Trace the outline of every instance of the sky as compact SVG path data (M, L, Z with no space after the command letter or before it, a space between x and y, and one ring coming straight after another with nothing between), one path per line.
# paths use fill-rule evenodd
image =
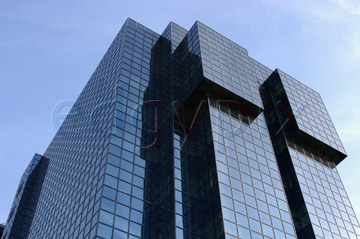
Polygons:
M34 153L43 154L56 132L57 127L52 120L52 114L57 107L64 102L74 101L80 93L117 33L128 16L160 34L171 20L189 30L197 19L247 49L250 56L272 69L279 68L320 93L348 154L347 158L337 167L357 216L360 217L360 161L358 157L360 153L360 110L358 105L360 101L360 0L255 0L215 1L209 0L155 1L75 0L70 2L62 0L16 0L0 0L0 183L0 222L6 222L19 181Z

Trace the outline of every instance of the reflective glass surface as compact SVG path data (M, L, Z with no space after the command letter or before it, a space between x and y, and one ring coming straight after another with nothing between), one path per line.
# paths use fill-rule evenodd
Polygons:
M198 21L188 30L171 22L161 35L132 20L127 19L44 154L35 156L23 177L9 217L3 238L78 238L99 239L122 238L130 239L139 238L189 239L196 238L218 239L223 238L301 239L324 238L360 238L359 225L335 166L347 155L319 94L280 70L273 71L250 57L247 50Z

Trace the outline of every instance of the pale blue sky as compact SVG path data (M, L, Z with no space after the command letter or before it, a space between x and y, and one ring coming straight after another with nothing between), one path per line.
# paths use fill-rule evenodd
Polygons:
M341 176L357 215L360 216L360 161L358 157L360 153L360 110L358 105L360 101L360 2L356 0L255 0L217 1L206 0L194 1L148 1L82 0L78 1L20 0L0 0L0 105L1 109L0 126L0 191L0 222L5 222L21 176L34 153L43 153L56 132L51 119L51 114L57 103L68 99L75 100L128 16L156 31L161 33L170 20L188 29L195 21L199 20L235 42L248 49L249 55L271 68L280 68L320 93L349 155L338 167Z

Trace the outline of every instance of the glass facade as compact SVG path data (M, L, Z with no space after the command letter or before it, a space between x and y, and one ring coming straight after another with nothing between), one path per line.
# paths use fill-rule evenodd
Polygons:
M2 237L5 226L4 224L0 224L0 239Z
M26 169L22 177L18 188L16 194L5 228L2 232L4 238L16 238L20 239L24 238L28 238L31 227L41 191L44 180L49 164L49 159L36 153Z
M128 239L143 238L178 239L189 238L260 238L265 239L360 238L360 228L335 166L347 156L319 94L280 70L273 71L250 57L247 50L198 21L188 30L172 22L159 34L128 18L93 74L43 156L35 155L21 181L2 239L13 238L124 238Z

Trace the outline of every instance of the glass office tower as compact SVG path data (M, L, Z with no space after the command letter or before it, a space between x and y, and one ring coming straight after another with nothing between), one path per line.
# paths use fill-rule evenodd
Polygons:
M2 238L94 238L195 239L236 238L317 239L360 238L360 227L335 166L347 156L319 94L280 70L273 71L250 57L245 49L200 22L196 22L188 31L171 21L161 35L128 18L109 48L43 156L36 154L23 176Z

